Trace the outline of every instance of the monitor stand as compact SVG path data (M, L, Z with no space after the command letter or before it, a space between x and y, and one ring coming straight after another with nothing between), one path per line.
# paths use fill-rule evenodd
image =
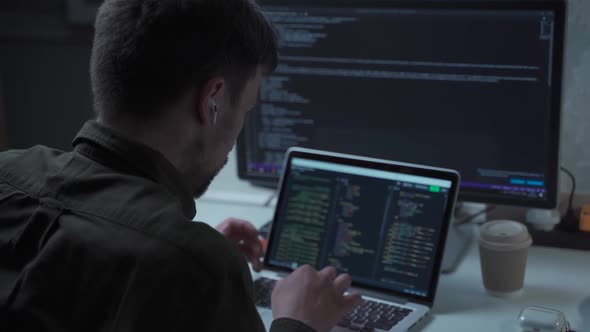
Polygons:
M449 227L441 268L441 273L450 273L456 270L470 246L472 241L475 237L474 233L475 229L472 222L485 221L486 219L486 214L482 213L473 220L465 224L457 224L455 220L460 220L480 212L486 208L486 204L476 203L457 202L457 207L456 205L454 216Z

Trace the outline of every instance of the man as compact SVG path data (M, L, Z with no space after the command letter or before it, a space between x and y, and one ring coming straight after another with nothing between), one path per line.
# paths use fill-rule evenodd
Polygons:
M204 224L192 222L195 212L193 197L201 195L224 163L243 123L246 112L255 105L260 77L274 68L277 58L276 36L257 6L249 0L107 0L98 11L91 63L91 78L97 120L86 123L73 142L74 150L68 153L40 146L23 151L10 151L0 155L0 326L16 331L262 331L263 327L253 301L252 282L244 255L259 269L261 249L255 229L249 223L234 219L226 220L215 230ZM358 293L345 294L351 277L337 274L332 267L317 271L305 265L277 284L272 296L273 331L327 331L361 299Z

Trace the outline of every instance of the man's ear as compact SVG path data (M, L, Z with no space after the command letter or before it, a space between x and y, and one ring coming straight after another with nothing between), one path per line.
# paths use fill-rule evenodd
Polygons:
M206 82L201 90L195 97L197 99L195 104L196 108L196 117L200 125L207 126L215 125L218 113L224 111L219 108L219 100L223 98L225 87L225 81L223 77L219 76L215 76Z

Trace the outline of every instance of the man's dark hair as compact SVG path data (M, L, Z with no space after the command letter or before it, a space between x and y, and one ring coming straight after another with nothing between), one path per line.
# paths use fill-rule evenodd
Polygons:
M233 104L238 100L247 80L253 77L260 66L267 72L274 70L277 63L277 38L273 28L254 0L106 0L99 9L96 20L90 72L96 112L118 114L123 113L146 117L154 116L163 106L179 97L193 87L201 88L206 81L217 74L225 77L230 99Z

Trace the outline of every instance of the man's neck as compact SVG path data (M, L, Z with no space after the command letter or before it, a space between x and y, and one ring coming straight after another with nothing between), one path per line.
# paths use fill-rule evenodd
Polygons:
M161 153L170 163L180 170L182 162L182 147L177 143L181 140L177 138L179 133L171 130L166 130L165 126L157 125L150 123L142 123L132 119L124 119L120 118L114 119L106 119L100 116L96 119L99 123L112 129L128 139L135 142L146 146Z

